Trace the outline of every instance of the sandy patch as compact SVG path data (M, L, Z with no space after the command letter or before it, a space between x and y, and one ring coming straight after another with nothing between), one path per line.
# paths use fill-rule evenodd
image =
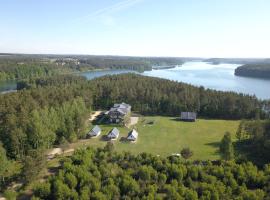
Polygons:
M55 148L51 149L47 154L47 158L49 159L53 159L56 155L61 155L63 152L64 151L60 148Z
M71 149L68 149L63 152L63 153L67 154L65 153L71 153L75 151L72 147Z
M139 117L130 117L130 122L127 127L130 128L128 127L133 126L137 124L138 123Z
M103 111L96 111L94 114L93 113L89 119L89 121L94 121L98 115L99 116L102 112Z

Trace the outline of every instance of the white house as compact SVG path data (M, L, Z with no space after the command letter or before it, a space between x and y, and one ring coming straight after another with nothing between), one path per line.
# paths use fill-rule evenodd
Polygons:
M101 128L100 127L96 125L87 135L90 137L96 137L100 135L101 133Z
M136 141L138 137L138 133L134 128L133 130L129 132L127 139L127 140L132 141Z
M118 129L114 127L109 133L107 136L108 139L115 140L119 137L119 133L120 133Z

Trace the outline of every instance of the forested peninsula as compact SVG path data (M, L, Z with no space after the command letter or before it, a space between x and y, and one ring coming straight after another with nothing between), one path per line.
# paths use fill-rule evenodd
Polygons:
M259 78L263 78L270 79L270 63L261 63L259 64L246 64L237 68L235 71L235 75L237 76L252 77Z
M64 55L35 55L13 54L0 54L1 57L0 62L0 81L9 80L17 80L33 78L46 77L61 74L68 74L82 72L92 70L117 69L124 69L137 71L141 72L151 70L153 66L170 66L181 65L187 58L180 58L152 57L136 57L114 56L102 56Z

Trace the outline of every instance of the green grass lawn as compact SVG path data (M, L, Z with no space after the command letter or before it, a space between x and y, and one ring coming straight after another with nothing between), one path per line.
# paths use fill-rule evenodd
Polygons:
M139 134L138 141L135 143L120 142L120 137L126 137L130 129L123 127L117 127L120 131L120 135L117 141L114 141L116 151L129 151L136 154L142 152L147 152L163 156L167 156L173 153L179 153L183 147L189 147L194 153L192 159L200 159L204 160L209 159L211 160L219 158L218 149L218 144L226 131L232 132L233 138L240 121L218 120L210 120L198 119L195 123L178 121L170 117L141 117L138 124L135 127ZM106 142L101 139L102 135L106 135L115 125L100 125L103 133L97 138L93 138L88 140L84 140L84 142L76 145L87 145L95 147L100 147L106 145ZM154 125L147 125L148 121L154 121Z

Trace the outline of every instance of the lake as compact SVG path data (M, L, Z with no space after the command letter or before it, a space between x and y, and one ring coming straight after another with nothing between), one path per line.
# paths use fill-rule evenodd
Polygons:
M210 63L200 62L187 62L181 66L176 67L168 69L161 69L149 71L146 71L140 74L147 76L158 77L181 82L187 83L198 86L202 86L206 88L224 91L231 91L248 94L255 95L261 99L270 99L270 80L264 79L253 78L234 76L234 69L241 65L235 64L224 64L214 65ZM130 73L130 72L135 73L134 71L126 70L104 70L102 71L90 71L81 73L80 75L85 76L88 80L99 77L107 75ZM16 82L12 81L6 82L0 82L0 92L16 89Z
M238 93L242 93L254 95L261 99L270 99L270 80L264 79L253 78L234 76L234 70L241 65L237 64L224 64L214 65L209 63L201 62L187 62L180 66L170 69L166 69L147 71L142 74L147 76L158 77L181 82L187 83L198 86L203 86L206 88L224 91L233 91Z
M0 93L3 93L16 90L17 89L17 85L15 80L11 80L7 81L0 81Z
M128 73L134 73L134 71L130 70L102 70L98 71L89 71L81 73L79 74L85 77L89 80L100 77L107 75L114 75Z

